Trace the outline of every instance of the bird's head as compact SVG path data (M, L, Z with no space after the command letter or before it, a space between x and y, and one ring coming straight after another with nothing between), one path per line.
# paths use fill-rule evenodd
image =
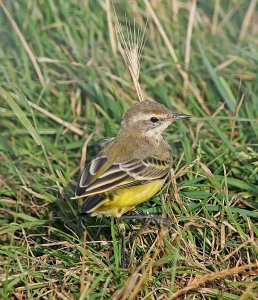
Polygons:
M123 117L122 124L121 122L123 132L130 132L142 134L150 136L154 136L161 135L164 130L173 122L179 119L188 118L192 115L174 113L170 111L163 105L154 101L146 100L147 101L142 101L135 104L130 108L126 112Z

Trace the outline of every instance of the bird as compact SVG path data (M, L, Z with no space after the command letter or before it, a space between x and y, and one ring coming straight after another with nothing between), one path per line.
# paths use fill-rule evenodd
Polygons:
M125 113L122 119L121 126L116 137L110 140L90 163L86 165L79 179L73 199L78 199L83 203L79 209L79 215L88 214L92 216L102 216L119 218L139 204L146 201L159 192L169 176L172 162L171 148L167 141L163 138L162 134L167 127L173 122L177 120L191 117L191 115L171 112L166 106L152 100L139 101L130 107Z

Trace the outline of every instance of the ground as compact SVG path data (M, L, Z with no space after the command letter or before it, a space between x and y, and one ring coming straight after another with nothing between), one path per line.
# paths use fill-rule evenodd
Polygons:
M118 50L114 32L114 11L109 0L89 1L33 0L21 1L1 0L0 5L0 130L0 285L0 299L255 299L257 290L256 281L257 277L256 258L257 252L258 138L258 82L257 75L258 53L257 0L215 1L183 1L114 1L119 21L124 29L126 25L125 14L129 24L133 24L134 16L137 28L144 29L147 18L146 41L141 60L140 83L145 95L165 105L172 111L194 115L191 121L179 121L167 130L165 137L171 146L174 160L171 178L161 193L135 209L134 214L159 214L170 221L167 225L135 220L125 220L125 265L121 266L121 225L109 218L78 217L77 203L69 198L73 196L81 166L97 154L104 139L116 135L123 112L138 99L131 77Z

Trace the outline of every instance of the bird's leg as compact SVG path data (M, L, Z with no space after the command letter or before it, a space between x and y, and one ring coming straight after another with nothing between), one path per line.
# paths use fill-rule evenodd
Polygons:
M130 242L131 242L138 237L144 232L146 228L148 228L152 220L151 219L147 219L146 223L139 229L139 231L133 234L132 235L130 238Z
M168 219L161 216L161 215L150 214L146 214L144 215L124 215L117 219L117 223L121 237L121 241L120 245L121 249L121 266L122 268L126 267L125 250L126 250L125 233L125 225L123 221L124 220L146 220L146 222L134 236L134 233L131 239L130 237L130 242L132 238L136 238L138 236L149 226L152 221L154 221L159 225L163 225L170 226L174 224L173 222Z
M172 222L166 218L165 218L160 215L150 214L146 214L144 215L125 215L120 217L120 220L126 220L124 219L135 220L149 220L148 224L147 222L148 226L151 220L155 221L160 224L168 225L168 226L173 224L173 222Z
M125 215L120 217L120 220L127 220L125 219L132 220L146 220L146 222L145 223L135 235L134 233L130 239L130 241L131 241L141 235L144 231L149 226L152 221L154 221L159 225L161 225L170 226L174 224L173 222L166 218L162 217L162 215L148 214L144 214L146 215Z

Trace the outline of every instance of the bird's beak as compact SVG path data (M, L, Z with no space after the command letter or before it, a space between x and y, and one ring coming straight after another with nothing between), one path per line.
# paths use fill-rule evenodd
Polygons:
M174 120L180 119L191 118L192 116L193 115L184 114L172 113L171 115L171 119Z

